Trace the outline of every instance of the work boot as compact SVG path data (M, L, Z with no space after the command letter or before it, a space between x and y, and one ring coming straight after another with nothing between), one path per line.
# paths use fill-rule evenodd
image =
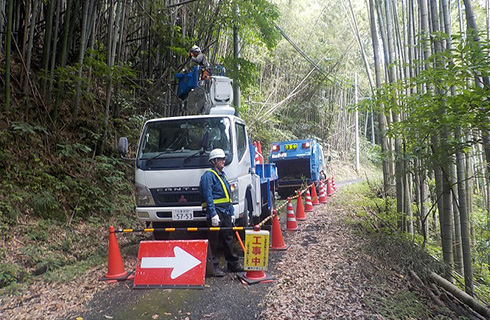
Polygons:
M243 272L244 270L242 265L237 261L238 262L234 262L228 263L227 267L229 272Z
M225 273L224 272L219 266L215 266L214 269L214 277L224 277Z

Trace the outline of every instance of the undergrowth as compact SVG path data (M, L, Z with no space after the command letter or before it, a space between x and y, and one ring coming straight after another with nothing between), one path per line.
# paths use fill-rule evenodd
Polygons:
M100 152L96 151L99 135L93 128L100 124L100 120L82 120L90 123L76 130L52 131L35 120L11 122L8 128L0 130L0 285L3 293L15 293L32 280L42 276L49 281L67 281L88 268L100 264L107 256L107 226L134 226L137 222L134 213L133 188L133 164L120 158L113 145ZM117 130L120 135L126 135L134 142L143 118L131 119Z
M358 234L369 241L362 246L364 251L386 265L390 265L393 270L404 277L409 276L409 270L415 271L422 279L426 279L429 273L446 274L447 268L438 257L440 243L434 240L427 244L425 248L420 247L422 242L420 238L406 233L400 232L397 223L400 219L400 215L396 211L396 204L393 200L380 197L379 184L372 182L365 182L357 185L343 188L343 192L339 195L344 206L349 207L348 211L354 213L346 222L357 227ZM366 297L366 304L370 305L388 319L452 319L449 309L437 309L437 318L421 303L416 295L409 291L395 292L387 295L385 290L372 290L372 294ZM488 297L487 293L490 288L489 284L477 280L480 286L476 290L480 297ZM462 279L455 279L455 284L463 288ZM375 287L384 285L376 282ZM474 279L479 279L476 273Z

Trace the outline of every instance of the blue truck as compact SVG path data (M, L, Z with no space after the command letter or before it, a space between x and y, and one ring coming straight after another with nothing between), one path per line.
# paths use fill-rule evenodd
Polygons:
M321 145L314 139L306 139L302 140L294 140L278 142L273 142L271 148L269 159L269 163L276 165L278 177L277 184L277 192L283 198L294 195L295 191L300 189L304 185L314 183L317 185L321 179L325 179L326 169L326 165Z

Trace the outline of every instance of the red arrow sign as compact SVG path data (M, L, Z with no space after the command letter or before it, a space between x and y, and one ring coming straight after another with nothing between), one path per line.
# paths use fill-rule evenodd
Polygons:
M206 267L207 247L207 240L177 240L173 241L142 241L140 245L134 281L134 287L149 286L203 286Z

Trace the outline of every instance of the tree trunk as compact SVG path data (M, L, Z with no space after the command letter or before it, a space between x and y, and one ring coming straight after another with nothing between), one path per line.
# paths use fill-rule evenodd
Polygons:
M465 175L466 167L464 154L461 148L457 148L456 151L457 162L458 192L459 207L460 217L461 237L463 253L463 260L465 284L465 290L469 295L473 296L473 277L472 268L471 245L470 239L469 216L467 201L467 196L468 190L465 183L467 176ZM461 128L457 128L455 137L459 143L461 141Z
M393 194L393 180L391 168L390 169L391 164L389 154L391 152L386 134L387 128L387 124L386 117L384 113L383 106L380 106L380 110L378 114L378 118L380 135L381 147L383 155L383 169L384 193L387 195ZM375 71L376 87L379 88L382 86L382 72L380 64L378 33L376 25L374 5L373 0L369 0L370 22L371 36L373 48L374 62Z
M350 13L352 17L352 22L351 26L353 29L354 34L356 38L364 64L368 78L371 91L374 95L374 82L373 80L369 62L368 61L361 38L356 18L352 7L352 3L351 0L347 0L349 1L349 7ZM342 0L342 4L343 6L343 2Z
M457 298L462 301L476 311L481 315L487 318L490 318L490 310L484 305L477 301L443 278L436 274L433 271L430 275L431 280L432 280L441 286L446 290L452 294Z
M51 55L51 59L49 77L49 92L52 92L54 83L54 74L56 63L57 48L59 28L61 17L60 10L61 12L61 0L55 0L56 2L56 7L55 24L54 28L53 47Z
M5 58L5 111L9 113L11 106L11 90L10 86L11 70L11 43L12 39L13 9L13 1L8 1L7 8L7 28Z
M26 95L29 88L30 78L31 63L33 51L33 45L37 19L39 9L38 0L34 0L33 3L32 14L30 22L30 26L28 34L28 43L26 49L26 65L25 76L23 84L23 94Z
M79 49L78 64L78 76L76 82L75 89L76 93L73 107L72 112L72 123L75 127L77 124L80 105L81 93L81 85L83 69L86 44L88 23L89 22L88 11L92 1L86 0L88 1L83 1L83 13L81 23L81 33ZM109 25L109 29L112 29L112 25ZM109 92L106 93L109 94Z
M52 43L52 28L55 5L54 0L48 0L48 14L46 18L45 35L44 40L42 61L41 65L45 73L48 74L49 70L49 59L51 55ZM43 77L41 81L41 91L44 97L46 97L48 93L47 81L47 77Z

